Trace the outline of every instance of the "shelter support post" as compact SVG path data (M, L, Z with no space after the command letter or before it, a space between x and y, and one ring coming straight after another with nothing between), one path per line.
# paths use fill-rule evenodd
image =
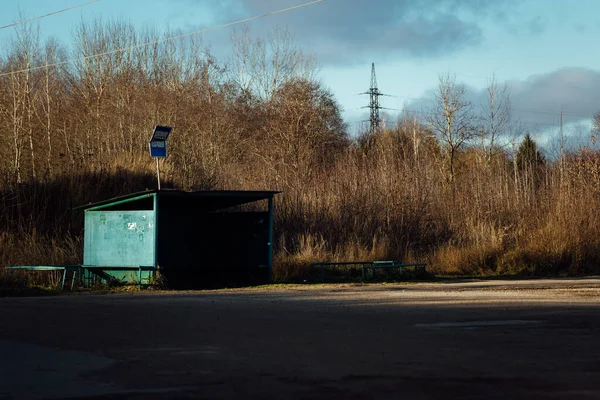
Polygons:
M273 282L273 230L274 208L274 199L272 195L268 199L268 256L267 260L268 274L268 282L271 283Z
M153 201L154 223L153 230L154 228L154 260L153 264L155 271L158 270L158 236L159 218L158 211L159 213L158 207L159 197L157 192L154 196ZM158 158L157 161L158 163Z

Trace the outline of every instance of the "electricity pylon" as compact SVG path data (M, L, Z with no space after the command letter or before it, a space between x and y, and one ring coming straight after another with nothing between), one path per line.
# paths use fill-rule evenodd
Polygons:
M372 63L371 80L370 89L366 92L360 94L369 95L370 99L369 105L360 108L370 108L370 133L373 134L377 132L379 128L380 120L379 110L384 109L390 109L385 107L380 106L379 101L379 96L390 96L380 92L377 86L377 80L376 76L374 63Z

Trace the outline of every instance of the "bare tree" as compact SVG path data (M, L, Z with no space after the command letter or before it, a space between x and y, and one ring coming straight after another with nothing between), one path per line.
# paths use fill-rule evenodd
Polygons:
M519 200L521 195L520 184L520 179L518 171L517 158L517 154L519 146L523 138L528 131L525 126L521 123L516 123L511 126L510 131L508 135L508 143L510 147L510 152L512 156L512 165L513 187L517 200Z
M40 94L39 107L35 109L38 119L38 123L44 127L46 139L46 153L47 171L50 176L53 172L52 162L53 152L53 142L54 144L53 133L56 116L60 114L59 108L60 102L56 100L60 96L61 82L60 69L55 67L49 67L47 66L55 63L64 58L61 47L55 39L51 38L45 44L43 55L44 62L46 67L42 71L44 77L40 83L39 87Z
M439 76L439 81L438 90L435 95L434 105L430 113L426 114L425 121L432 133L436 135L444 148L445 159L447 171L447 178L448 182L453 182L455 175L455 162L458 150L468 141L476 135L475 120L472 110L473 108L471 102L465 99L465 87L461 84L457 84L455 75Z
M34 137L34 122L33 120L35 107L37 100L37 92L35 89L36 84L35 80L36 76L28 70L35 65L38 58L39 48L39 27L28 24L23 24L16 31L16 41L15 43L20 63L27 71L23 73L23 88L24 94L23 103L26 125L27 139L29 144L31 172L34 181L37 177L36 158L36 141Z
M277 91L288 82L296 79L313 80L317 68L313 57L304 53L300 48L295 38L287 29L275 28L269 32L267 40L259 38L252 40L248 30L232 34L233 52L229 67L231 78L243 92L253 91L256 96L264 100L271 100Z
M21 88L22 84L20 75L14 73L10 75L10 91L12 102L10 112L12 127L13 138L12 142L14 151L13 166L15 174L15 183L22 183L22 167L21 163L23 150L23 143L24 141L22 136L23 124L23 104L24 102ZM17 68L11 67L11 72L18 68L17 64Z
M255 76L252 72L252 54L254 50L254 43L251 37L249 28L246 26L241 32L234 30L231 36L231 40L233 49L231 58L229 64L229 73L231 81L235 83L243 95L247 95L250 93L255 80Z
M488 166L491 165L492 159L498 150L498 140L509 131L511 127L512 115L510 91L506 84L499 85L494 75L488 80L487 89L487 102L481 105L482 110L481 115L481 122L482 126L481 137L482 146Z
M36 152L36 143L33 136L34 132L33 119L36 97L35 85L32 74L28 69L35 64L39 41L38 31L31 24L24 24L15 29L15 35L12 39L6 62L6 71L10 73L3 81L6 88L6 94L12 104L3 107L5 116L10 115L9 122L12 126L12 133L13 166L16 183L22 183L25 170L24 165L29 160L31 168L31 175L35 180L36 176L35 156ZM29 155L25 151L25 145L29 144ZM26 72L16 72L25 69Z
M600 112L599 112L594 115L592 122L592 134L591 141L592 139L592 144L596 144L598 140L597 135L599 135L600 133Z
M318 171L332 164L335 156L344 146L346 142L346 126L343 122L339 106L332 94L318 83L304 80L295 80L288 83L278 90L269 106L270 110L269 121L264 125L266 139L270 150L265 154L263 141L255 153L268 157L268 163L279 168L276 172L288 177L287 184L294 189L301 190L302 185L314 178Z

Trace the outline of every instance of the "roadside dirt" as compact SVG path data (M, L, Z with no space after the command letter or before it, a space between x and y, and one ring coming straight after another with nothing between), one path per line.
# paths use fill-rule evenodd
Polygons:
M83 294L48 297L0 299L0 399L117 398L128 399L179 398L402 399L593 399L600 398L600 341L600 278L488 281L358 285L301 285L209 291L175 292L148 291L99 295Z

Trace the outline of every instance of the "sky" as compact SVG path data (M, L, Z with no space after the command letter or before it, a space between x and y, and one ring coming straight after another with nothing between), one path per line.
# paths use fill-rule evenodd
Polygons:
M597 48L600 35L600 0L325 0L314 5L247 23L252 35L265 37L270 28L285 27L295 36L304 52L314 55L320 67L319 79L333 93L343 108L343 115L353 133L366 125L360 122L368 118L368 97L357 95L370 89L371 63L375 63L379 90L391 96L380 99L382 105L389 108L387 118L393 121L405 112L430 110L439 75L455 74L457 82L466 85L468 97L476 108L485 100L485 87L493 74L500 84L507 84L511 92L514 116L541 141L548 142L549 133L557 132L562 109L565 134L589 136L591 116L600 110L600 53ZM188 32L226 23L303 3L309 0L99 0L86 6L38 20L42 36L54 36L66 43L70 42L73 30L81 21L122 18L139 27L152 26L160 31L168 28ZM80 4L86 0L3 0L0 26ZM215 55L231 52L230 36L233 28L224 28L201 34ZM12 29L0 30L0 52L8 40Z

